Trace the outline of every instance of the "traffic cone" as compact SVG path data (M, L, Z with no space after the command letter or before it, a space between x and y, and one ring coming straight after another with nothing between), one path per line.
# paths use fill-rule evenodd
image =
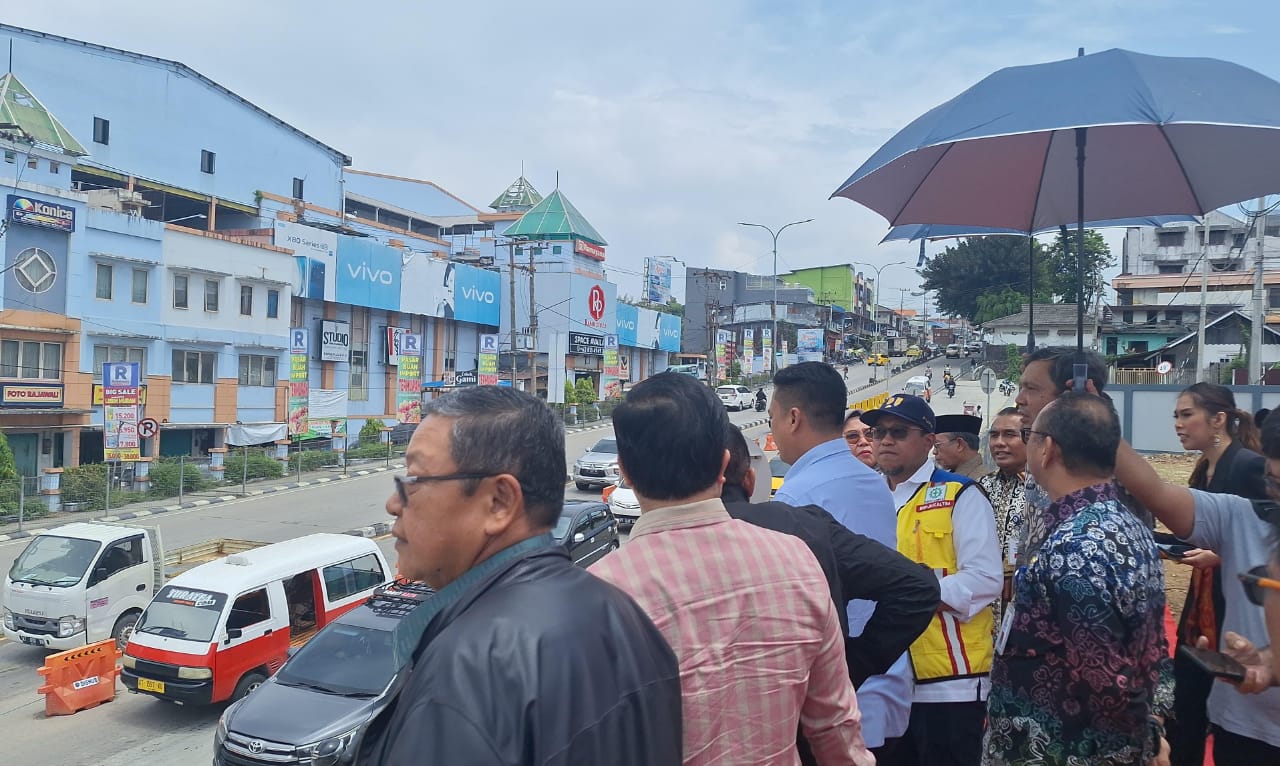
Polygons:
M766 436L765 446L763 447L764 451L777 451L777 447L771 432L768 432Z

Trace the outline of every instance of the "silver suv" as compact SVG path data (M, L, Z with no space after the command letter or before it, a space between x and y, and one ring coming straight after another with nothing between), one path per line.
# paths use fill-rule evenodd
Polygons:
M579 490L587 490L593 487L602 487L613 484L620 479L616 439L612 438L602 438L590 450L576 460L572 469L572 478Z

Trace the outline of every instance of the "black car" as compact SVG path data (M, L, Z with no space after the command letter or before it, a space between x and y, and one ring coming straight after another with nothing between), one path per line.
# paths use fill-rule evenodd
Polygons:
M219 720L214 743L214 766L250 766L295 763L329 766L352 763L369 723L393 698L407 674L402 673L424 627L419 620L405 619L435 593L425 584L396 582L370 597L365 603L334 620L292 655L278 672L242 700L230 706Z
M571 557L577 566L586 567L619 547L618 522L606 504L601 502L574 502L565 504L560 517L552 531L553 537L568 548Z

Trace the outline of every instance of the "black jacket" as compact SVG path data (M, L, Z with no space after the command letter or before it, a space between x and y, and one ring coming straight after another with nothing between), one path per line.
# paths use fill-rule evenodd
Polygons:
M387 718L373 729L361 764L535 765L552 764L621 764L625 766L668 766L682 762L681 688L676 657L648 616L623 592L574 566L563 546L542 547L517 557L463 592L429 622L403 689Z
M885 673L927 626L940 605L940 585L932 571L874 540L849 530L822 508L815 505L796 507L778 502L751 504L737 487L728 487L723 495L729 515L754 525L798 537L811 549L824 573L846 638L846 658L855 688L870 676ZM848 638L847 602L853 599L877 601L875 610L858 638Z

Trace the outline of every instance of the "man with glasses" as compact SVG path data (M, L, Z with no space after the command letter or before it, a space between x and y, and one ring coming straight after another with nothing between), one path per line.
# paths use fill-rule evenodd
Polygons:
M521 764L617 763L668 766L681 760L681 699L677 660L659 630L630 597L572 564L567 551L548 534L563 509L566 468L563 429L556 414L542 401L526 393L493 386L465 388L426 403L406 454L406 475L398 477L385 509L391 515L400 576L428 583L438 594L414 614L424 627L400 698L375 726L362 763Z
M939 580L942 599L934 619L908 651L915 685L911 695L910 724L895 753L881 763L927 766L972 766L979 761L993 648L993 619L991 604L1000 594L1002 572L992 507L973 480L938 468L930 456L936 441L936 417L927 403L919 397L901 394L889 398L881 408L863 414L863 421L871 426L877 460L897 507L896 548L906 556L933 569Z
M986 475L989 471L979 450L982 421L981 417L970 415L943 415L937 417L937 436L934 453L935 462L944 470L977 480Z
M1025 429L1028 468L1050 500L1042 521L1047 532L1014 575L1013 598L1005 611L997 638L983 763L992 766L1033 763L1167 764L1168 745L1163 740L1162 717L1173 701L1161 685L1161 676L1171 672L1162 620L1165 598L1162 566L1151 531L1124 507L1112 479L1120 436L1119 421L1109 402L1088 394L1068 392L1043 408L1031 427Z
M1197 547L1214 551L1222 558L1224 608L1222 651L1240 657L1248 669L1247 680L1236 687L1218 678L1208 698L1208 716L1214 736L1213 757L1218 764L1280 764L1280 688L1275 687L1276 669L1255 647L1274 647L1273 640L1280 637L1280 608L1275 593L1261 599L1267 607L1251 603L1245 588L1230 585L1227 579L1270 565L1278 575L1272 543L1275 526L1280 523L1280 508L1273 502L1280 499L1280 419L1270 415L1262 424L1262 444L1269 500L1253 500L1231 495L1209 493L1163 482L1147 462L1123 441L1119 449L1115 477L1176 536Z
M1021 437L1021 420L1017 408L1009 407L997 413L988 432L988 448L998 469L979 479L979 484L987 495L994 512L998 539L1004 566L1004 583L1001 597L993 603L995 625L999 626L1004 606L1011 597L1012 574L1026 506L1024 490L1025 483L1026 447Z
M818 505L851 531L862 534L889 547L895 547L895 506L881 476L853 456L842 433L848 394L842 377L829 365L819 362L804 362L780 369L775 377L773 397L768 409L771 427L780 458L791 466L774 500L793 506ZM908 723L910 695L907 673L899 661L888 674L870 677L858 690L864 737L874 751L887 741L902 736ZM860 636L875 604L855 599L847 608L850 636Z

